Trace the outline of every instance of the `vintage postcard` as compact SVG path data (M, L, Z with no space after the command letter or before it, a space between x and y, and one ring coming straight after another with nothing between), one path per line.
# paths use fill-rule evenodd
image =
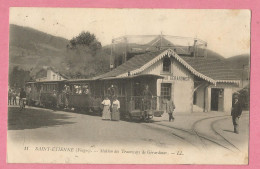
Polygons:
M74 8L46 8L10 7L9 28L9 64L7 162L12 163L121 164L229 164L248 165L249 129L250 57L250 28L251 14L250 10L198 9L128 9Z

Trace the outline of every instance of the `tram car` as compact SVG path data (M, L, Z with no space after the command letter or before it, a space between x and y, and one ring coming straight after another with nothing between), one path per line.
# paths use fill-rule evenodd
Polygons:
M27 82L26 86L27 92L28 105L35 106L39 106L47 108L57 108L70 110L74 109L75 110L82 110L87 113L91 111L92 112L100 114L102 109L101 104L101 98L96 98L91 95L91 89L89 80L71 80L49 81L31 82Z
M69 93L67 99L68 97L68 108L73 108L77 110L82 110L86 112L92 112L101 115L102 107L101 103L102 101L102 97L95 95L94 88L94 84L93 80L89 79L77 79L73 80L68 80L65 86L66 89L67 88L71 91L67 92L65 88L65 93L68 93Z
M67 81L63 80L59 80L61 81L47 81L31 82L27 82L26 86L26 90L27 94L28 105L35 106L40 106L49 108L53 107L57 108L56 107L63 105L62 102L64 95L63 97L62 92L65 82Z
M163 104L166 100L157 95L156 86L157 79L163 77L159 76L146 74L148 75L138 75L119 78L117 77L113 78L113 77L98 79L77 79L57 81L28 82L27 87L31 88L28 99L32 106L33 105L47 107L59 108L78 111L83 111L87 113L93 112L97 114L101 115L102 111L102 107L101 103L105 96L108 96L112 100L113 96L116 96L120 102L120 109L119 109L121 118L132 120L136 119L143 120L150 120L155 116L160 117L164 113Z

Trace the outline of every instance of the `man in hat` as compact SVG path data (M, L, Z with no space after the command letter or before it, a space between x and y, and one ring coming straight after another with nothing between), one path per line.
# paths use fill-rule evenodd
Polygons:
M234 97L234 101L232 106L231 117L232 115L232 120L234 127L234 133L239 134L239 119L242 113L242 107L241 103L237 94L235 94Z
M173 101L169 96L168 99L166 103L166 111L169 115L169 122L172 121L174 121L175 118L173 116L173 112L175 108L175 106Z

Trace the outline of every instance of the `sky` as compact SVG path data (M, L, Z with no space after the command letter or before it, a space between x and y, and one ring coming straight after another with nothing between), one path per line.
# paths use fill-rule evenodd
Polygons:
M18 7L10 8L10 24L14 24L29 27L54 35L70 39L83 31L87 31L94 33L103 46L111 43L112 39L115 38L126 35L157 35L161 34L166 35L178 36L198 38L207 42L208 48L218 53L227 58L236 55L250 53L250 26L251 14L249 10L223 10L182 9L115 9L93 8L40 8Z

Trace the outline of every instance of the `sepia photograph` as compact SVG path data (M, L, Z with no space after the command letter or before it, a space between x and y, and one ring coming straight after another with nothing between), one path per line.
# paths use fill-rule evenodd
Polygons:
M9 56L7 158L7 163L112 164L222 164L248 165L249 156L250 78L250 36L251 10L242 9L157 9L99 8L60 8L10 7L9 12Z

